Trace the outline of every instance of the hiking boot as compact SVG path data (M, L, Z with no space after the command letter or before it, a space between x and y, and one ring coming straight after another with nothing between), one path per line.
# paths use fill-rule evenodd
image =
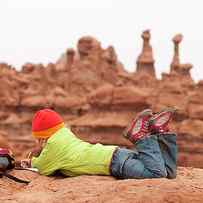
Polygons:
M175 108L167 108L155 114L149 119L150 131L150 132L155 133L161 133L168 132L169 130L169 129L168 125L171 120L173 115L176 110Z
M136 118L131 122L129 126L125 129L123 134L125 138L129 139L133 143L145 137L149 134L149 120L152 115L152 110L150 109L145 109L145 110L138 114Z

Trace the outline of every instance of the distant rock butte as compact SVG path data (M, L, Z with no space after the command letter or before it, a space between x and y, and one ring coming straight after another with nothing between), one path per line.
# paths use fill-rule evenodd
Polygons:
M175 106L178 110L171 125L171 129L177 132L180 152L179 163L185 166L190 166L203 167L203 81L200 81L196 84L191 77L190 72L192 64L180 64L179 47L183 37L180 33L173 38L174 48L174 55L170 67L170 73L162 73L162 79L157 79L155 73L155 61L153 56L153 52L150 42L151 35L149 30L142 32L143 46L141 53L138 57L134 73L127 72L118 58L114 47L110 46L106 48L102 48L101 43L95 38L88 36L82 37L77 44L77 49L67 49L62 55L56 63L51 63L47 65L26 63L18 73L13 67L6 64L0 64L0 130L6 134L5 136L18 157L24 156L34 144L31 134L31 122L34 112L39 109L46 107L54 109L62 115L65 121L79 137L92 143L116 144L122 146L132 147L131 143L122 137L122 132L126 126L137 113L145 108L152 108L155 112L167 106Z

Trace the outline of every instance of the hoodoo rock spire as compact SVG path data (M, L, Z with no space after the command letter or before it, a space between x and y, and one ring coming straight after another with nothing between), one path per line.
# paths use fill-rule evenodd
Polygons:
M153 56L153 52L152 48L150 44L150 39L151 37L150 30L144 30L141 36L143 40L143 46L141 54L138 56L137 63L137 73L145 72L150 74L151 75L155 77L155 73L154 62L155 62Z

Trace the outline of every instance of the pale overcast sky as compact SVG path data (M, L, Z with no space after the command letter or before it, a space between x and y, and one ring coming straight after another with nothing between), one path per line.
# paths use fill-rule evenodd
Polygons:
M55 62L68 47L75 47L78 39L84 35L92 35L102 42L103 48L111 44L115 47L120 60L125 66L127 70L132 71L135 69L135 62L138 55L140 53L142 44L140 36L141 32L147 28L151 29L152 38L151 42L154 49L154 55L156 62L156 70L159 77L161 72L168 72L173 52L173 46L171 40L175 33L182 33L184 37L181 48L181 61L184 63L189 62L195 65L191 73L196 80L203 79L203 59L202 55L203 49L203 29L202 25L203 15L203 0L98 0L0 0L0 61L9 63L15 66L19 69L25 62L41 63Z

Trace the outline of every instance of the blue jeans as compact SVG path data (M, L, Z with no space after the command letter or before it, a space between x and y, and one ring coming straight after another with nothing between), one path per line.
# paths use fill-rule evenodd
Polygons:
M131 150L123 148L118 148L114 154L112 159L111 166L111 175L115 177L124 179L125 178L129 179L130 178L135 178L139 179L148 178L162 178L160 177L175 178L176 176L176 168L177 154L176 135L172 133L166 133L162 134L155 134L145 138L136 143L135 148Z

